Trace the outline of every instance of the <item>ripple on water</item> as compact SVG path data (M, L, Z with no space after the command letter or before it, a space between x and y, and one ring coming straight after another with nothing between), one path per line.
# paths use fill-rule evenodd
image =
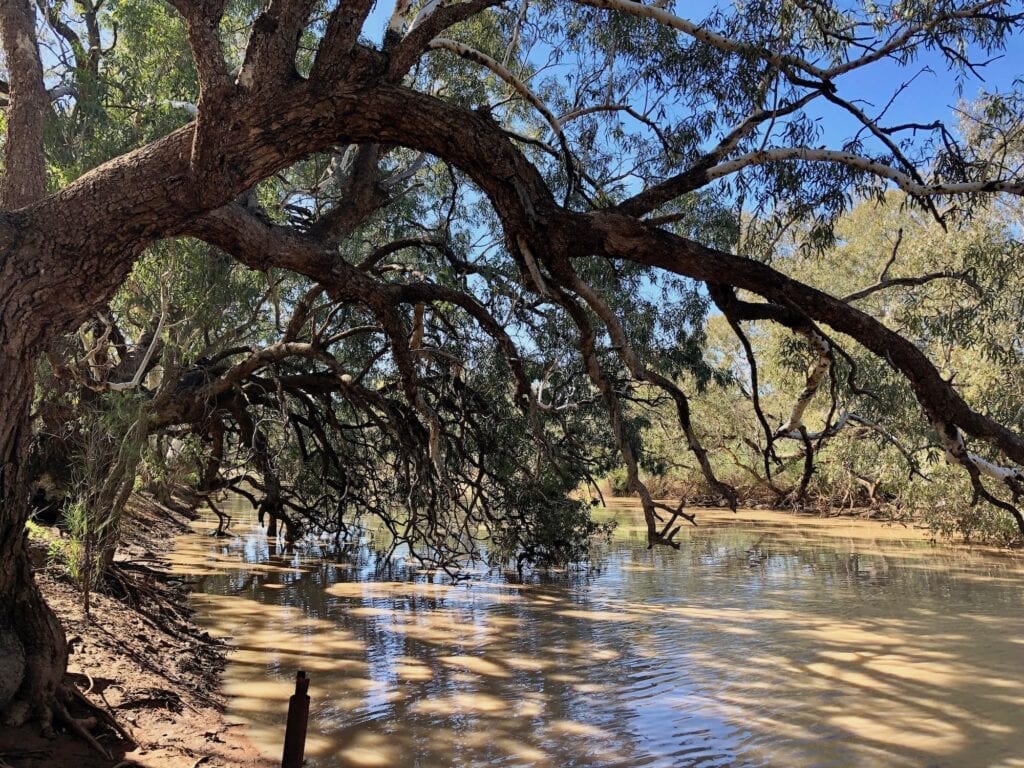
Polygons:
M313 677L313 714L307 751L311 765L327 768L370 766L665 766L924 766L1021 768L1024 740L1016 715L1023 706L1024 569L1021 560L895 538L890 529L847 525L840 534L770 515L690 531L680 551L650 551L629 526L597 556L597 572L518 585L491 574L465 586L397 568L389 580L374 580L366 552L332 563L282 551L236 511L235 539L206 538L201 528L179 543L176 568L194 578L199 618L216 634L231 636L236 649L224 679L232 717L243 721L271 756L279 755L283 717L294 671L307 668Z

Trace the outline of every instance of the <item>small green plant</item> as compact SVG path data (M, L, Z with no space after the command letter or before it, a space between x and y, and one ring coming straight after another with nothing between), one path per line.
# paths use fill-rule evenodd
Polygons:
M45 543L50 541L50 536L45 528L30 520L26 522L26 531L30 541L42 542Z
M85 503L80 498L68 505L63 514L63 518L68 537L62 541L62 545L58 550L62 565L71 579L87 592L93 587L94 569L87 560L89 555L90 525L89 515Z

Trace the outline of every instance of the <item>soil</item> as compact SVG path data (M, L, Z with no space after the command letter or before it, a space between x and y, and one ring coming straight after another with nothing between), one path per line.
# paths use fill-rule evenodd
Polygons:
M192 517L188 505L165 505L139 494L130 503L124 527L127 535L115 559L115 577L106 594L91 594L89 619L85 616L82 595L58 566L47 566L47 541L38 535L32 539L37 582L65 628L69 643L69 676L90 702L110 712L130 737L129 741L102 725L92 733L111 757L105 757L79 737L60 732L56 739L44 739L34 724L18 729L0 727L0 768L131 768L138 765L148 768L272 768L274 762L262 756L246 738L241 725L226 721L218 688L226 651L224 645L201 630L189 617L187 586L167 572L163 557ZM58 529L41 529L51 540L60 538Z

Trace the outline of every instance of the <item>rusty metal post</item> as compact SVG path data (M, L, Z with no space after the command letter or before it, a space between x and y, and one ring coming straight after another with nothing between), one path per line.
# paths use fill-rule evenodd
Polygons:
M310 699L308 695L309 679L304 671L298 671L296 678L295 693L290 697L282 761L282 768L301 768L303 762L308 720Z

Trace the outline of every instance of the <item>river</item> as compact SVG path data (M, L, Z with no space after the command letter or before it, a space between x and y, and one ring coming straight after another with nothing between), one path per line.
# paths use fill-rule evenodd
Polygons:
M313 547L296 554L267 539L247 513L235 520L230 538L212 538L212 522L203 520L177 542L174 570L192 579L199 622L234 646L224 679L229 721L245 723L251 739L279 761L284 718L296 670L305 669L312 679L308 764L320 768L387 766L434 768L492 766L771 766L1024 768L1024 557L932 543L921 532L864 521L822 520L757 511L700 513L701 526L686 531L679 551L646 548L635 507L608 513L620 521L614 540L597 548L596 568L518 583L490 572L454 586L444 577L397 567L387 578L376 577L366 550L339 557Z

